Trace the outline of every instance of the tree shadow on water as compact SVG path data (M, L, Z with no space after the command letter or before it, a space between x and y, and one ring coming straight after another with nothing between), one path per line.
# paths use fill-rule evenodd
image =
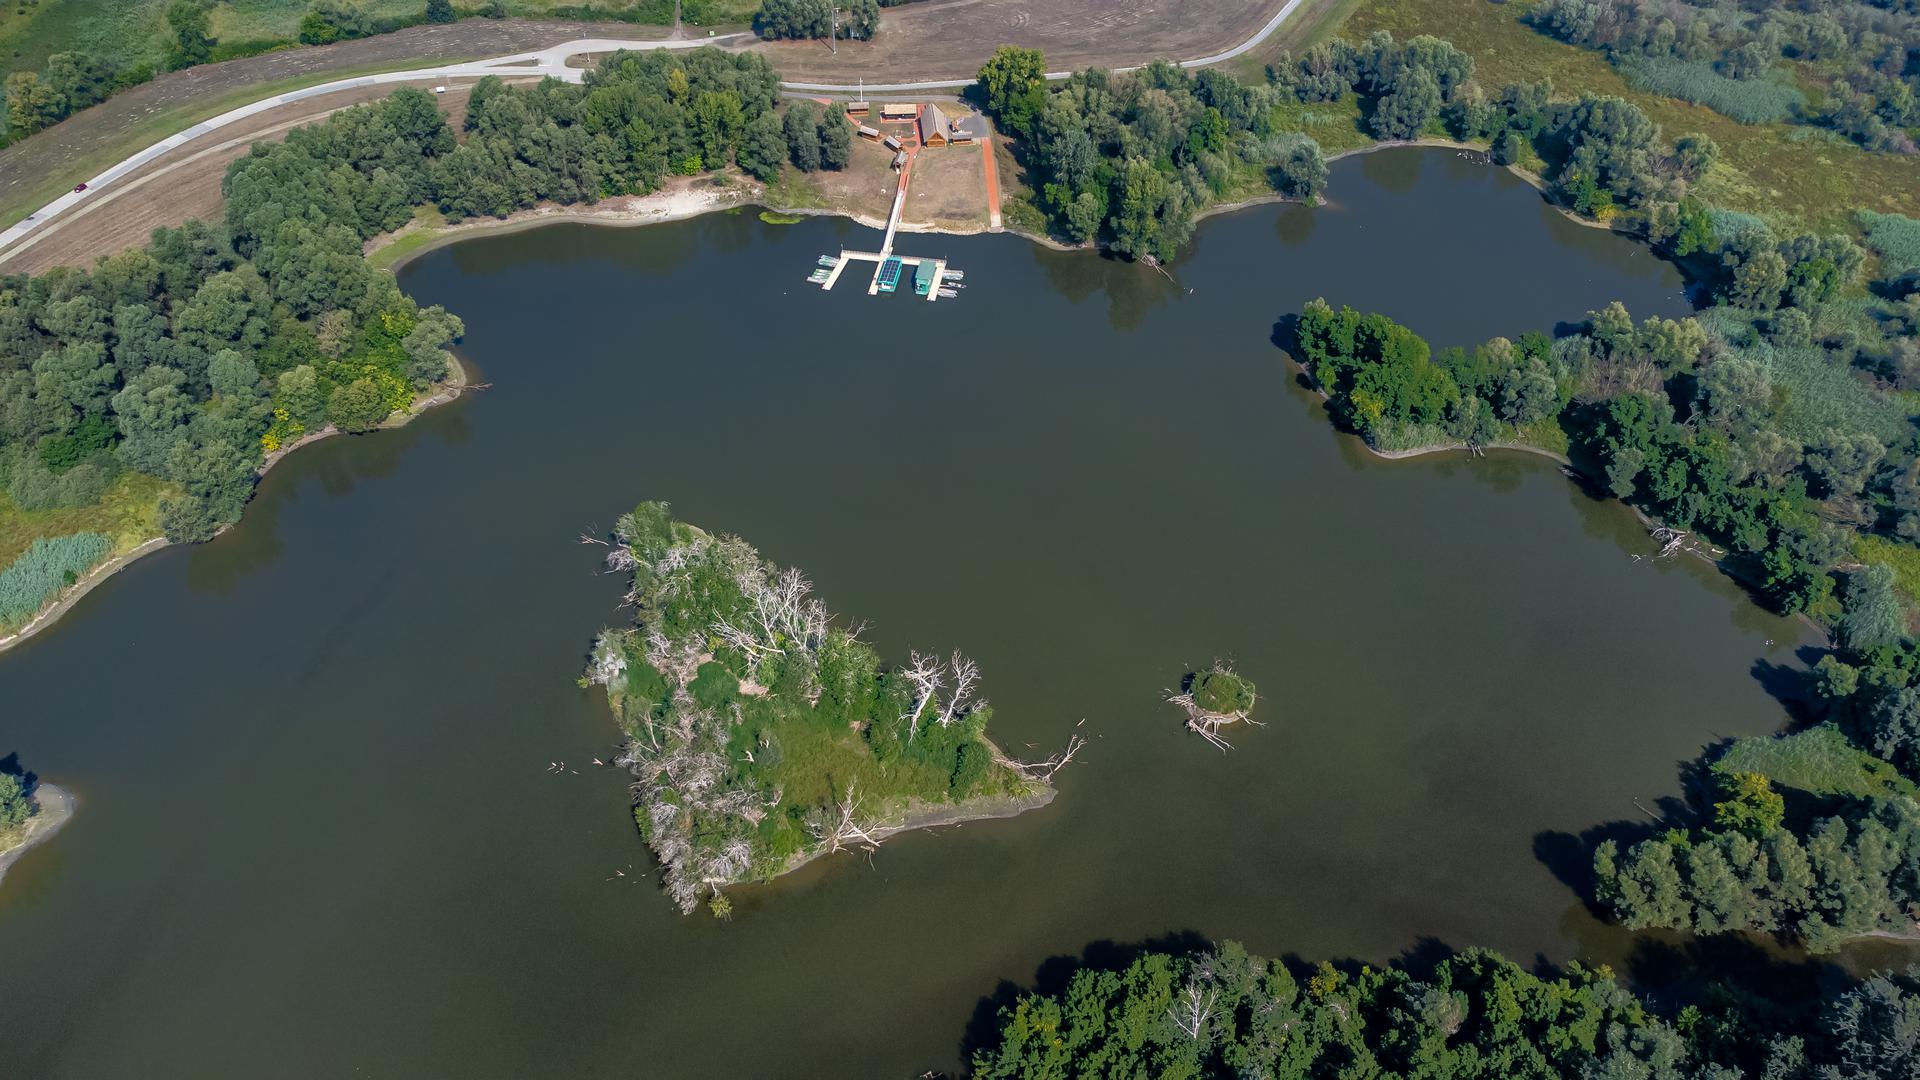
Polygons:
M1825 651L1814 647L1803 647L1794 651L1802 666L1793 666L1774 662L1763 657L1755 660L1750 670L1752 676L1762 689L1786 711L1795 730L1818 722L1817 704L1813 699L1808 672Z
M1009 980L1002 980L989 995L979 1001L964 1031L959 1049L960 1060L970 1062L977 1051L992 1047L997 1041L1000 1011L1013 1007L1026 994L1057 995L1064 993L1075 973L1082 970L1121 972L1140 957L1150 953L1166 953L1177 956L1190 956L1213 949L1215 943L1197 931L1187 929L1174 931L1160 937L1125 943L1103 940L1088 944L1078 957L1067 955L1051 956L1039 965L1030 984L1024 987Z
M1575 834L1558 830L1547 830L1534 834L1533 851L1536 859L1577 896L1596 918L1605 918L1609 913L1597 904L1593 889L1593 863L1595 850L1604 842L1611 840L1624 850L1660 831L1661 827L1651 821L1619 820L1598 825Z
M1699 1002L1715 984L1750 988L1758 992L1770 1006L1796 1011L1813 1008L1828 994L1852 980L1843 966L1784 948L1770 939L1753 935L1728 933L1708 935L1643 935L1638 937L1622 973L1627 983L1642 993L1676 1005Z
M27 771L21 762L17 751L0 758L0 774L14 776L19 780L23 790L31 797L40 779L37 774Z

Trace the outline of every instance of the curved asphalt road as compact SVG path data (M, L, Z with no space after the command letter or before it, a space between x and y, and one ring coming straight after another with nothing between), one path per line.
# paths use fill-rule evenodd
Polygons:
M498 76L548 76L575 83L583 81L586 69L567 66L570 56L623 50L688 49L736 40L751 35L735 34L701 39L640 41L617 39L580 39L540 50L473 62L382 73L333 81L267 98L210 118L150 146L116 164L85 182L86 192L68 192L0 233L0 253L107 185L176 148L207 133L278 106L324 94L372 85L446 78ZM908 92L961 89L973 83L972 79L894 83L848 84L782 82L784 90L809 93ZM1220 63L1243 55L1264 41L1299 7L1303 0L1288 0L1255 35L1231 49L1209 56L1180 62L1181 68L1195 68ZM1065 79L1072 72L1048 72L1048 79Z

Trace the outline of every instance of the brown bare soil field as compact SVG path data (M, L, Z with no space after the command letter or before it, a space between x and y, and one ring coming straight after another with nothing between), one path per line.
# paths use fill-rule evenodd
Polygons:
M883 10L880 31L871 43L843 42L831 53L824 42L779 42L758 46L789 81L845 83L863 77L871 81L900 82L971 78L998 45L1009 44L1043 49L1050 70L1137 65L1158 58L1185 60L1224 51L1251 37L1279 8L1283 0L930 0Z
M818 196L819 208L883 225L890 211L893 197L897 189L897 174L889 167L893 152L863 139L855 139L847 169L837 171L824 170L805 176L804 183Z
M915 155L902 221L908 225L931 224L944 227L985 229L988 224L982 150L976 143L922 149Z
M617 24L468 19L455 24L418 26L389 34L326 46L294 49L163 74L0 151L0 200L20 189L42 185L48 176L58 174L67 187L91 174L69 176L77 162L100 147L136 133L156 115L235 95L252 86L418 59L419 66L478 59L544 47L584 37L625 37L639 39L664 36L665 28ZM130 154L188 124L184 123L134 141L123 153ZM244 97L225 106L233 107L253 98Z
M228 165L260 140L277 141L294 127L319 121L332 112L389 95L398 85L441 86L430 80L414 83L362 87L307 99L253 116L242 122L211 132L156 159L27 237L0 258L0 271L38 273L59 265L88 267L99 257L142 245L156 227L179 225L190 218L215 219L221 213L221 181ZM463 125L473 80L447 81L448 92L435 98L456 131Z

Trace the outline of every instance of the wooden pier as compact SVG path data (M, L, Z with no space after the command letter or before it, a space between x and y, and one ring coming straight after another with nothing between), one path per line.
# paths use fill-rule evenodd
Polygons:
M938 298L947 265L946 260L894 255L893 246L904 207L911 164L902 170L885 231L881 250L877 252L843 249L821 285L824 291L832 289L848 266L855 261L874 263L874 271L867 290L870 296L881 292L881 273L889 260L898 260L903 278L909 269L917 270L921 264L931 262L934 269L932 284L924 297L929 303Z

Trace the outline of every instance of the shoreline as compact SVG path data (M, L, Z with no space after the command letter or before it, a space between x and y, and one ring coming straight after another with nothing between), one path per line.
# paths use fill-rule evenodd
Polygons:
M978 821L1011 819L1048 806L1058 796L1058 789L1045 783L1024 795L994 795L976 796L957 803L939 804L910 804L903 810L899 823L882 825L866 830L878 842L903 834ZM770 886L809 865L834 855L856 850L851 846L835 850L820 849L809 853L797 853L793 860L776 874L764 879L751 879L734 882L729 888Z
M0 655L52 626L84 597L114 575L144 557L175 545L163 536L149 539L96 565L74 583L59 590L34 616L0 639ZM375 428L375 432L404 426L430 409L457 399L471 384L467 365L456 355L452 355L448 378L431 393L414 401L404 413L395 412ZM347 433L329 425L311 432L265 455L255 477L260 479L295 450L322 440ZM235 527L236 523L220 527L214 534L216 538ZM5 861L0 861L0 873L4 870Z
M35 786L33 796L40 807L39 813L28 821L21 842L0 853L0 881L4 881L7 871L12 864L32 849L48 841L72 819L77 801L71 792L52 784L43 782Z
M1728 560L1727 553L1703 539L1700 546L1680 548L1681 553L1700 559L1747 593L1750 601L1758 603L1752 595L1757 589L1757 583L1735 569ZM1500 442L1481 447L1482 451L1503 451L1524 453L1547 458L1559 464L1564 478L1585 488L1596 480L1580 471L1567 456L1545 448L1524 443ZM1379 449L1367 443L1365 438L1334 426L1335 433L1355 438L1370 455L1383 460L1398 461L1468 450L1465 443L1446 443L1393 451ZM1659 528L1670 528L1638 506L1608 494L1607 500L1624 506L1650 533ZM1800 623L1830 645L1834 639L1831 632L1803 610L1788 617ZM1920 940L1920 930L1916 930L1916 940Z
M500 218L473 220L433 228L430 238L394 258L384 269L396 275L413 259L452 243L483 235L502 235L552 224L574 223L623 228L687 220L711 213L757 206L774 213L808 217L841 217L868 228L884 229L885 224L860 214L820 207L786 208L770 204L763 185L736 176L726 187L695 189L689 184L640 196L620 196L589 205L541 205ZM164 537L155 537L105 561L74 584L63 589L38 614L0 640L2 654L53 624L92 589L140 558L171 545ZM1070 245L1014 227L962 229L934 224L901 222L899 231L933 235L1011 234L1055 251L1099 251L1097 242ZM470 384L466 365L455 354L449 378L436 392L414 403L405 415L390 418L374 430L401 426L428 409L457 399ZM1450 139L1426 138L1378 143L1326 155L1328 164L1350 157L1401 148L1455 149L1485 152L1485 147ZM1195 222L1253 207L1301 200L1275 193L1204 207L1194 215ZM257 475L262 476L294 450L342 433L330 426L305 435L266 456ZM373 239L361 247L365 259L425 230L415 221ZM1545 202L1569 220L1586 227L1616 232L1645 243L1643 238L1605 222L1587 221L1547 197ZM1367 445L1367 451L1388 461L1465 448L1463 444L1384 452ZM1545 455L1570 468L1572 464L1553 452L1521 444L1499 444L1489 447ZM1544 180L1513 165L1502 167L1546 196Z
M757 207L771 213L807 218L836 217L883 232L887 221L858 212L824 207L789 207L769 198L763 183L732 173L727 186L695 188L691 182L674 184L644 195L617 196L589 204L543 204L499 218L479 218L433 227L427 240L395 257L384 269L396 274L415 258L455 242L479 236L504 235L550 224L577 224L624 228L688 220L712 213ZM1101 251L1098 241L1070 244L1011 225L969 227L901 221L897 232L924 235L972 236L1008 233L1054 251ZM1449 149L1489 154L1488 146L1446 138L1424 138L1412 140L1382 141L1325 155L1328 165L1343 159L1397 149ZM1583 227L1615 232L1644 243L1644 237L1606 222L1587 220L1553 200L1545 180L1517 165L1496 166L1488 159L1487 167L1503 169L1540 193L1544 201L1564 218ZM1229 202L1210 204L1193 213L1193 223L1255 207L1274 204L1325 205L1325 196L1317 196L1312 204L1277 192ZM363 244L362 256L368 258L427 230L414 221L372 239Z

